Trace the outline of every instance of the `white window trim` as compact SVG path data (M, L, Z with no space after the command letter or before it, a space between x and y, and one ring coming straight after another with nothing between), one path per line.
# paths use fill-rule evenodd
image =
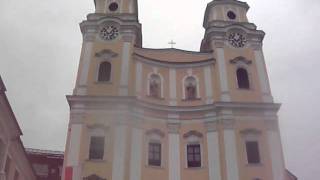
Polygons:
M88 127L88 139L87 152L87 157L86 157L88 161L107 161L108 159L108 154L107 150L108 144L107 145L108 141L107 135L108 133L108 128L103 126L102 127L96 126L91 126L93 127ZM90 159L90 152L91 138L93 137L104 137L104 151L103 158L101 159Z
M261 142L260 138L261 134L261 131L254 129L246 129L248 130L241 131L242 136L242 140L244 149L246 164L246 165L251 166L260 166L264 163L262 155L263 154L261 146ZM260 158L260 163L249 163L248 160L246 144L248 142L252 142L254 141L258 143L259 156Z
M185 88L186 90L185 83L187 78L192 77L196 80L196 88L197 92L196 93L197 99L198 99L202 98L200 96L199 78L195 75L191 74L187 74L189 75L184 76L182 80L182 98L183 100L187 100L186 97L186 93Z
M250 90L254 90L254 86L252 78L252 74L250 68L250 66L242 62L237 62L235 65L234 71L235 75L235 80L236 88L239 90L244 90L248 91ZM247 71L249 83L249 89L244 89L240 88L238 82L238 78L237 73L238 69L245 69Z
M202 133L198 133L202 135L202 137L197 136L193 134L189 135L188 137L184 137L185 142L184 149L185 164L185 168L188 169L192 170L193 169L200 169L204 168L204 156L203 141L203 137ZM198 145L198 144L200 145L200 149L201 165L200 167L188 167L188 156L187 149L188 145ZM197 133L199 132L197 131L196 131Z
M160 95L160 99L163 99L164 97L164 79L162 75L160 73L156 72L153 72L149 73L147 77L148 77L147 82L147 94L150 98L150 83L151 77L152 75L156 75L160 77L160 92L161 90Z
M94 82L100 84L109 84L113 82L114 70L114 63L112 62L114 58L118 56L119 55L111 51L107 50L103 50L103 51L96 53L95 58L97 63L95 69L95 77ZM110 79L109 81L101 82L98 79L99 75L100 65L104 62L109 62L111 64ZM106 55L108 56L103 56Z
M151 130L146 132L146 136L147 140L145 145L146 153L145 152L146 156L145 164L147 167L156 168L164 168L164 159L165 161L164 154L164 146L163 139L164 137L158 133L157 132L153 132L154 130ZM149 165L149 143L160 143L161 147L161 159L160 166L157 166ZM162 131L158 130L155 131L158 131L162 133Z

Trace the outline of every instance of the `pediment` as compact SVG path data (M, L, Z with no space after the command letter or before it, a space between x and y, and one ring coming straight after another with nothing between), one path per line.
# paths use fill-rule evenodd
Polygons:
M243 63L248 65L252 64L252 61L245 58L246 57L240 56L238 57L237 57L233 59L230 60L231 65L232 64Z
M91 175L87 177L83 178L83 180L107 180L105 179L104 179L95 174L94 174L92 175Z
M114 58L118 56L118 54L114 52L113 51L108 49L105 49L95 54L96 57L104 60L108 60Z

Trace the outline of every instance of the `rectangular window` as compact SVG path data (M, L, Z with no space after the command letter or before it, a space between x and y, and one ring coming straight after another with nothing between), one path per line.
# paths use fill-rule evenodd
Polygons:
M258 164L260 163L260 159L259 146L257 141L247 141L246 143L247 159L249 164Z
M105 141L105 137L101 137L93 136L92 135L90 143L89 158L91 160L103 160L104 156L104 149Z
M161 166L161 144L159 143L149 143L149 147L148 160L148 164L151 166Z
M192 168L195 167L201 167L201 151L200 144L194 144L192 145L187 145L187 155L188 167Z

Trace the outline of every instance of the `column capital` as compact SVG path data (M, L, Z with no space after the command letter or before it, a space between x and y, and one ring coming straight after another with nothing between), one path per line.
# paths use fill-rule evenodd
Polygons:
M206 123L205 121L205 126L207 130L207 132L216 132L218 129L218 121L207 121Z
M278 131L279 129L278 121L276 120L265 120L266 128L268 131Z
M181 127L180 123L174 122L170 122L167 124L168 130L168 132L171 133L177 133L175 134L179 133L180 125Z
M224 129L227 130L234 129L235 127L235 120L233 119L224 119L226 120L221 120L221 124L222 124Z

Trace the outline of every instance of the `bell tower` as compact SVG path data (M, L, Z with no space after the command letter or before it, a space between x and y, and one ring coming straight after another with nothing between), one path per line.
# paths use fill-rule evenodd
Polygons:
M137 0L95 0L96 13L116 14L133 14L138 15L138 11Z
M273 102L273 99L271 95L262 47L263 41L265 34L263 31L257 29L256 25L248 21L247 14L249 7L247 3L236 0L214 0L207 5L203 25L205 29L205 35L201 45L201 51L205 52L213 50L217 61L219 72L219 78L221 91L220 100L228 102L232 101L267 102ZM239 84L242 78L246 81L244 84ZM238 77L238 79L233 79L230 77ZM233 83L234 81L238 81L238 83ZM235 72L239 74L232 74Z

